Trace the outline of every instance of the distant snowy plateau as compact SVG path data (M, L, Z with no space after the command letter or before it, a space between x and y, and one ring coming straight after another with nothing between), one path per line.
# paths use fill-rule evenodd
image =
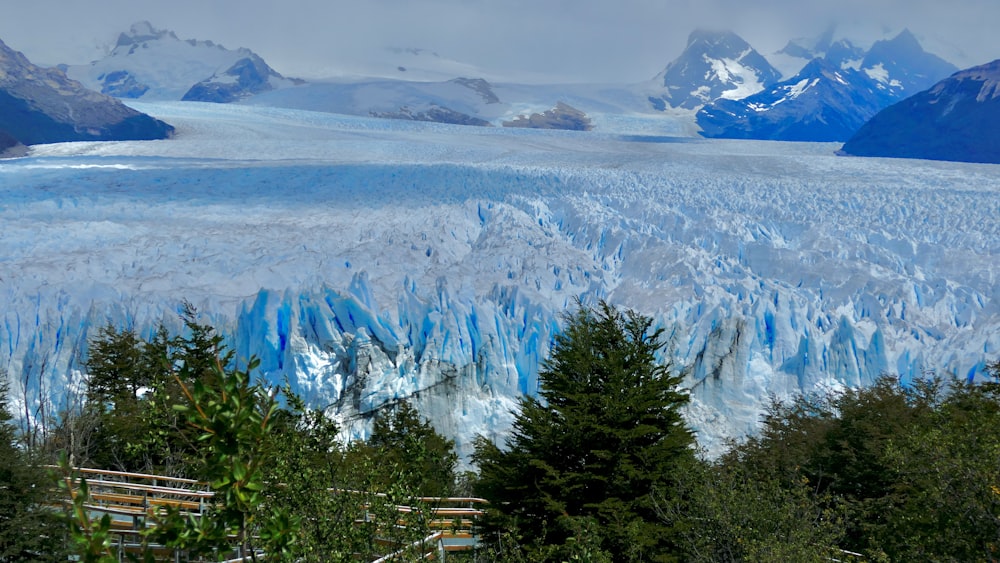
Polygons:
M687 414L703 446L717 453L726 438L752 432L769 397L866 384L884 372L908 382L930 371L962 378L982 378L984 362L1000 359L1000 166L942 162L837 157L834 144L683 139L659 135L652 120L646 133L578 132L464 127L244 106L186 103L133 103L136 108L175 125L175 139L143 142L86 142L35 146L28 157L0 161L0 218L3 228L0 262L0 358L21 411L35 417L67 404L81 388L87 340L108 322L147 334L161 321L178 330L181 300L189 300L225 333L238 358L260 357L262 374L277 384L285 378L314 406L327 406L353 436L365 433L367 414L407 397L468 455L474 435L503 439L518 395L537 391L537 373L565 311L601 298L652 316L670 338L665 358L684 370L693 399Z

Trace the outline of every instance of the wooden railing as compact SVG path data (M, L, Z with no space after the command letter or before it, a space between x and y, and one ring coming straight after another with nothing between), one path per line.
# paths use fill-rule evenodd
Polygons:
M157 516L168 507L176 508L185 513L201 516L211 512L214 494L206 484L194 480L149 474L121 472L77 467L70 479L70 490L77 494L81 480L86 480L89 494L85 507L95 519L107 514L111 521L111 529L116 538L114 547L122 561L128 552L133 554L142 547L140 533L155 525ZM444 559L447 553L474 549L477 544L476 525L487 502L483 499L466 497L422 497L414 499L417 504L413 506L400 505L395 507L401 516L398 525L405 526L407 519L403 516L418 512L426 513L430 518L425 521L433 534L409 545L386 545L392 552L376 560L380 562L410 559L417 555L424 559ZM357 491L329 489L330 494L351 494ZM358 522L366 521L366 516L362 515Z

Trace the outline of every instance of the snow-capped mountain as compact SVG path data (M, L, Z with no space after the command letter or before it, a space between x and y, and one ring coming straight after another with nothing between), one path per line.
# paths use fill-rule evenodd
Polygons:
M826 34L813 44L790 43L781 52L799 55L818 55L796 75L757 94L738 100L718 100L702 108L697 115L697 121L706 137L808 141L846 141L869 119L882 109L926 86L929 77L943 78L955 68L938 57L923 50L916 38L906 29L892 38L878 41L859 59L860 52L847 40L832 41L832 31Z
M745 41L733 32L697 30L690 34L685 51L652 80L654 90L648 98L655 108L662 109L667 105L677 108L694 109L717 99L740 99L755 93L779 80L782 74Z
M954 65L925 50L916 37L907 28L894 35L882 34L865 48L860 46L860 40L845 36L853 30L843 30L831 25L821 36L812 39L802 38L792 40L774 55L796 58L804 63L815 58L822 58L836 66L864 71L869 77L881 84L880 88L887 90L892 98L898 100L928 88L939 80L958 70Z
M855 45L848 37L838 37L837 26L829 26L821 36L814 38L799 38L790 40L783 49L779 50L775 55L791 57L800 61L799 66L816 58L821 58L841 68L848 68L859 69L866 52L865 48Z
M891 95L865 73L848 68L842 68L824 59L816 58L809 63L796 75L761 92L740 100L719 100L702 108L696 116L704 137L725 138L825 142L846 140L881 109L893 101Z
M930 88L881 111L863 126L843 147L842 153L863 156L879 156L994 163L1000 163L1000 59L990 63L958 72Z
M258 55L245 48L231 50L210 41L181 40L172 31L155 29L149 22L140 22L133 25L128 33L121 33L115 46L107 56L87 65L64 66L65 73L90 88L115 97L149 100L180 100L184 98L206 101L233 101L261 92L295 85L301 82L285 78L269 67Z
M228 103L238 101L257 94L292 85L302 85L304 81L293 79L287 79L272 69L257 54L251 53L247 56L239 60L223 72L217 73L193 86L182 97L182 101L199 101L219 103Z
M958 70L955 66L935 55L925 51L915 36L909 30L905 29L893 38L875 42L865 55L860 67L867 75L878 82L881 88L885 89L894 100L900 100L924 90Z
M79 83L69 79L58 69L43 69L31 63L22 53L15 51L0 41L0 151L20 143L26 145L88 140L140 140L165 138L174 130L171 126L132 109L112 98L86 89Z
M886 372L909 382L931 369L968 378L982 377L984 362L1000 358L1000 308L995 251L1000 245L1000 167L919 161L840 158L830 145L715 140L454 126L246 106L175 102L137 106L178 125L179 134L168 143L76 143L35 147L29 157L0 163L0 221L4 226L0 271L0 364L11 377L15 411L41 416L40 399L59 408L79 392L88 339L109 322L147 336L159 321L178 329L177 309L185 298L225 333L238 358L260 357L261 375L278 384L285 378L314 405L327 406L349 432L363 433L365 416L407 397L467 454L477 433L502 441L516 396L537 390L537 372L565 310L602 298L653 317L671 338L667 353L684 371L694 401L687 413L703 446L720 449L724 438L753 430L770 396L869 382Z

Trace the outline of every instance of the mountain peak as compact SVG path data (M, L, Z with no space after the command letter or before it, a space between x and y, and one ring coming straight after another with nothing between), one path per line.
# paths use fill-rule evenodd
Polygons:
M738 56L747 50L752 48L744 39L735 33L729 30L720 30L696 29L689 35L686 50L698 49L713 54L728 54Z
M881 83L881 87L894 91L897 98L903 98L929 88L937 82L957 71L957 67L935 55L925 51L916 37L907 28L892 38L875 42L862 61L861 68L872 78Z
M237 61L223 72L218 72L209 78L194 85L181 99L185 101L199 101L219 103L229 103L281 87L285 87L303 83L295 79L286 79L269 66L261 57L252 52L247 56Z
M817 57L809 61L799 73L760 92L741 100L718 100L705 106L695 117L705 137L761 139L792 141L843 141L888 102L883 94L866 75L850 68L844 68L827 58Z
M158 30L148 21L143 20L135 23L131 26L129 32L120 34L115 47L136 45L148 41L161 39L167 37L177 40L178 39L172 31L166 30Z
M915 35L907 28L905 28L889 41L898 45L923 51L923 49Z
M734 39L745 43L745 41L731 30L715 29L699 28L692 31L689 35L687 43L688 46L700 41L712 45L722 43L726 41Z
M918 40L915 35L906 28L892 38L879 40L874 43L868 53L916 56L927 54Z
M664 107L668 101L671 106L693 109L719 98L736 99L750 95L779 80L781 75L770 63L743 39L732 31L720 31L697 29L691 33L685 51L665 68L655 79L656 87L666 89L659 97L651 96L649 101L656 107Z

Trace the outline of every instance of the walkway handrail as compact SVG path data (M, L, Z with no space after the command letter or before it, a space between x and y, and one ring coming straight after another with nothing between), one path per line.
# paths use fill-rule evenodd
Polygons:
M115 481L108 481L97 479L86 479L88 486L92 488L96 487L111 488L146 492L159 493L169 495L193 497L198 499L213 498L216 494L212 491L205 491L154 485L147 485L134 483ZM78 477L71 480L72 484L79 484L82 478Z
M111 532L124 537L144 530L151 523L145 518L153 515L165 505L175 505L192 514L202 514L211 508L215 493L207 488L207 483L192 479L88 468L72 468L72 474L64 476L74 496L80 481L87 481L90 497L83 507L92 513L101 513L118 516L112 519L122 525ZM477 519L484 515L485 499L473 497L408 497L413 504L394 506L400 516L397 525L405 526L404 515L422 513L430 517L426 521L429 527L436 530L429 536L398 548L394 552L377 559L374 563L385 563L419 548L423 558L438 556L441 560L447 552L473 549L477 543L475 528ZM385 499L389 495L346 489L328 488L327 492L335 494L363 494ZM401 545L394 542L384 546L388 549ZM158 482L170 483L176 486L162 485Z
M415 548L422 548L432 541L435 545L434 550L444 550L440 544L443 538L443 532L437 532L425 538L413 542L392 553L372 561L371 563L385 563L398 557ZM427 548L421 549L426 555Z
M72 470L81 474L94 474L98 475L123 477L127 479L136 479L158 481L169 481L194 485L201 485L207 487L207 483L193 479L178 477L174 477L143 473L128 472L78 467L76 467ZM49 465L45 468L56 470L61 470L59 466Z

